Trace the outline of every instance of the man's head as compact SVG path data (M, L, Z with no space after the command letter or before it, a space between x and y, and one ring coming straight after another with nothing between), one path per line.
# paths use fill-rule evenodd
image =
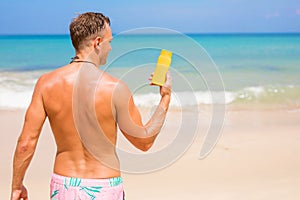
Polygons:
M86 46L89 45L88 42L93 39L94 39L98 36L103 37L105 28L110 25L110 21L108 17L105 16L101 13L88 12L83 14L82 14L75 18L73 20L69 27L72 43L76 51L79 51Z
M95 58L97 58L97 64L101 65L106 63L106 59L111 48L110 43L112 39L112 32L110 28L110 22L109 18L105 16L101 13L89 12L82 14L75 18L70 25L70 34L73 45L77 53L82 53L87 51Z

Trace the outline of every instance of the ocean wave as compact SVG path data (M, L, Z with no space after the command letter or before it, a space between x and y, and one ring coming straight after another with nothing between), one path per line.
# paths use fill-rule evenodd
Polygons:
M28 107L31 100L33 90L26 90L20 91L4 89L5 88L0 88L0 108L4 109L9 108L7 109L22 108L26 108Z
M179 92L173 91L171 100L170 107L179 108L195 106L218 104L230 105L241 104L249 105L250 104L273 105L277 105L298 108L300 107L300 86L289 85L287 86L269 86L247 87L241 90L235 91L206 91L184 92ZM32 80L31 83L26 86L22 86L17 87L15 83L0 85L0 108L26 108L30 104L34 83L37 80ZM134 100L136 105L142 107L152 107L158 104L160 99L159 93L148 93L146 94L134 94Z
M29 72L25 73L13 72L1 72L0 75L0 108L24 108L28 107L29 103L30 103L34 86L41 72Z
M248 87L234 93L234 101L231 102L234 103L251 103L272 104L291 104L295 103L299 105L300 103L300 86L288 85L286 86L268 86Z
M200 105L225 104L225 105L244 104L250 105L249 104L274 105L298 107L300 106L300 88L292 85L286 86L269 86L247 87L241 90L235 91L212 92L208 91L182 92L173 92L173 96L170 105L174 107L199 106ZM141 94L135 96L136 104L140 106L149 107L156 105L160 98L159 94L149 93L151 94Z
M173 88L172 96L170 106L175 108L206 105L219 104L229 105L242 104L250 105L251 104L274 105L286 106L300 108L300 86L296 85L277 85L279 86L270 85L266 86L257 86L245 87L239 90L215 91L188 91L184 92L182 91L178 92L176 87ZM25 108L29 105L34 87L35 84L38 78L44 71L34 71L32 72L0 72L0 108ZM134 93L134 98L136 105L143 107L152 107L158 104L160 97L159 93L151 93L150 91L147 93Z

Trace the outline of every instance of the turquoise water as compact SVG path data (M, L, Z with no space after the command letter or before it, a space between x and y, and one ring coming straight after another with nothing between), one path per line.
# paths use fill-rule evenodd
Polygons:
M148 93L158 91L153 89L137 89L147 78L149 73L154 70L157 57L161 48L173 48L172 74L174 75L174 92L195 91L198 104L207 104L211 103L208 90L214 91L214 87L219 91L220 82L216 73L218 71L224 83L227 104L238 102L247 103L251 102L288 104L299 108L300 99L300 34L193 34L185 36L167 35L155 35L115 35L112 44L113 49L108 59L107 65L101 67L116 76L124 79L139 96L141 106L147 104L145 99L153 99L148 96L142 97ZM0 36L0 107L15 107L23 107L28 104L34 84L41 74L67 64L74 55L69 35L25 36L13 36ZM202 51L197 51L189 47L190 42L195 43ZM121 54L123 49L129 49L125 54ZM140 43L143 48L137 48ZM214 80L219 83L214 86Z
M27 35L26 36L22 35L15 35L13 36L0 36L0 53L1 59L0 66L0 70L12 70L19 71L34 70L47 69L51 70L65 64L68 60L69 57L73 55L72 45L68 35L47 35L43 36Z

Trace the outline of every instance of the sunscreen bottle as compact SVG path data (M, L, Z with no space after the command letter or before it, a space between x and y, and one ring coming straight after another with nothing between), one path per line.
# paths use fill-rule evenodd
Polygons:
M172 57L172 53L173 52L162 49L159 57L158 58L157 64L155 69L154 74L152 78L152 83L161 86L163 86L165 82L166 76L166 74L169 69L171 63Z

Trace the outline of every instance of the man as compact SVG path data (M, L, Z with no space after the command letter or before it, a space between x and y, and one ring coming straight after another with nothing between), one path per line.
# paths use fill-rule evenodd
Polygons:
M100 13L89 12L80 15L70 23L70 34L76 54L71 63L40 77L35 87L31 103L27 110L23 129L19 137L14 157L11 199L28 199L27 191L23 184L23 178L33 156L44 121L48 117L57 146L57 151L51 183L51 199L114 199L119 200L124 198L122 181L118 160L115 151L117 132L117 124L124 135L134 146L143 151L147 151L151 147L163 124L170 100L171 90L171 77L167 73L165 86L160 87L161 100L154 114L146 125L142 124L140 113L134 103L131 93L125 83L97 68L106 63L106 59L111 49L112 34L109 18Z

